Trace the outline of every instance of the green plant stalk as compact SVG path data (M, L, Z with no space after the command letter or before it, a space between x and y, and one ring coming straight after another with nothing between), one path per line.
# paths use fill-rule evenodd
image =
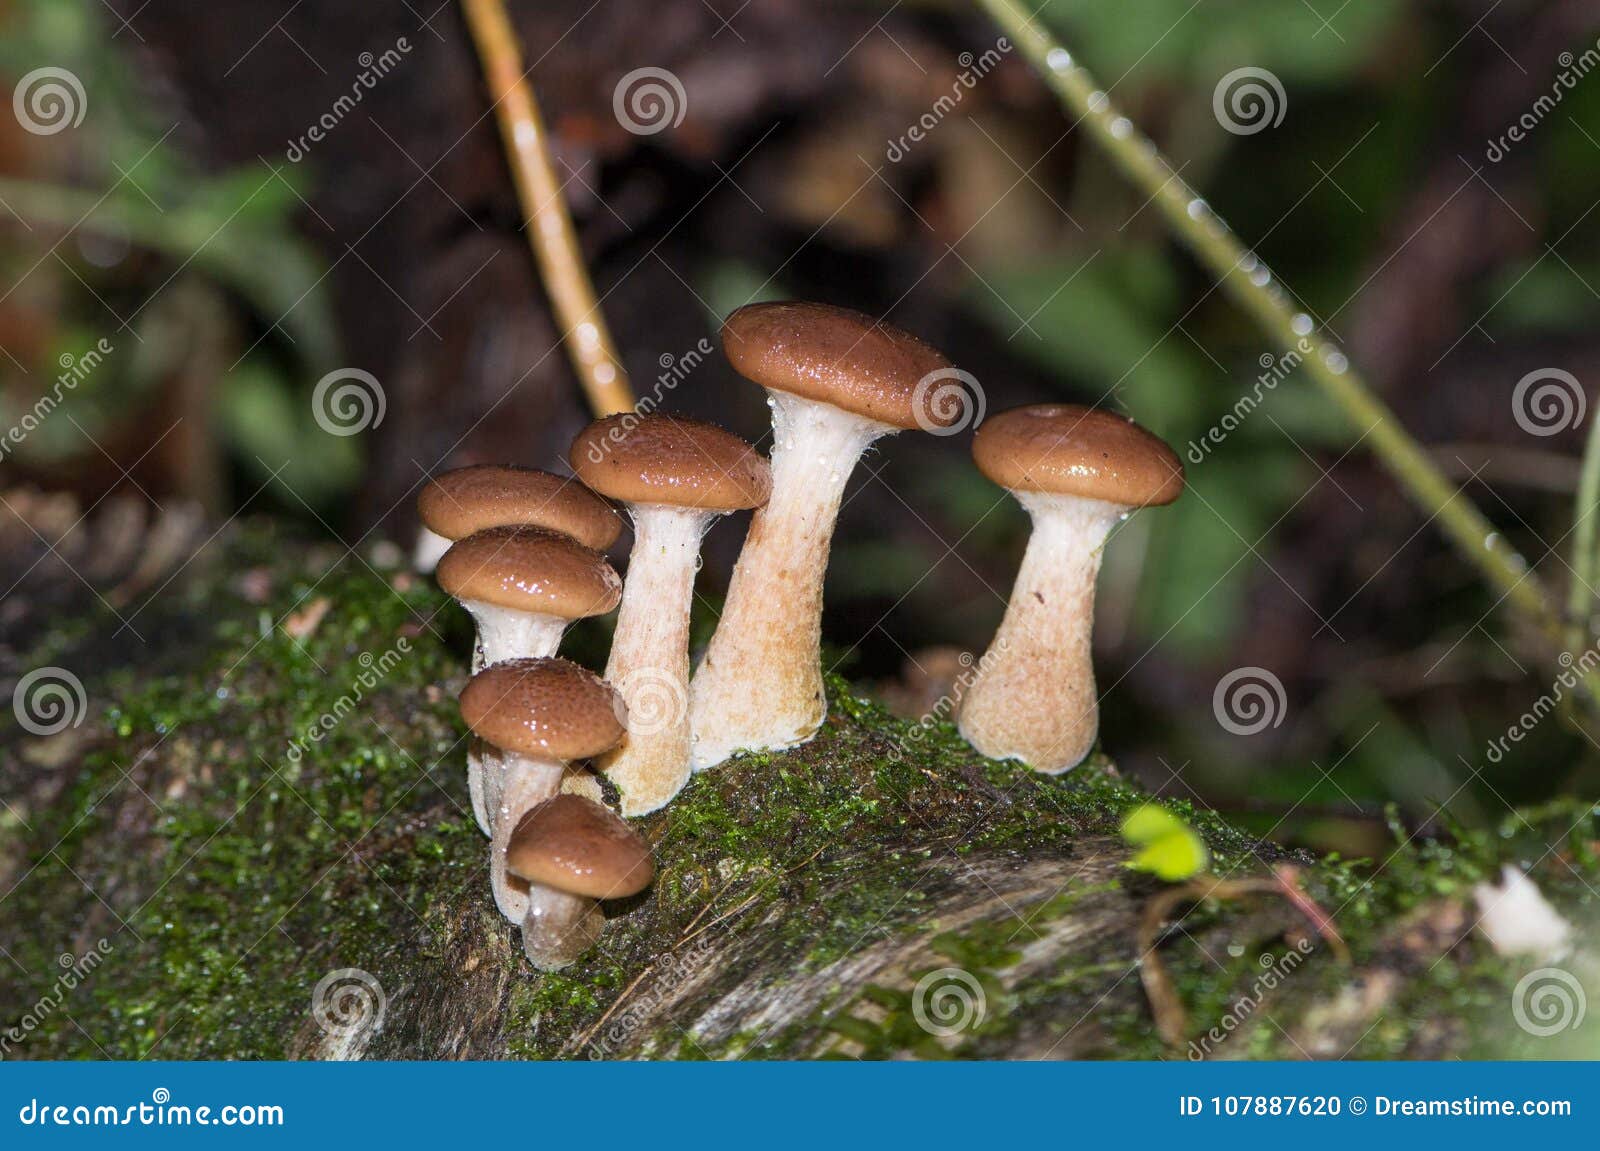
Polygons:
M1597 503L1600 499L1600 417L1591 422L1583 459L1573 513L1574 533L1572 566L1574 574L1569 590L1566 610L1567 650L1576 658L1588 645L1589 619L1593 606L1593 592L1597 558L1595 548L1596 520L1600 513Z
M1199 261L1219 277L1222 287L1285 352L1302 356L1302 368L1371 442L1372 450L1424 513L1438 521L1443 532L1510 606L1530 620L1556 644L1566 641L1562 625L1541 581L1463 491L1452 485L1393 413L1352 368L1344 354L1322 336L1271 276L1263 263L1238 240L1213 210L1179 177L1154 144L1125 117L1055 37L1014 0L977 0L1039 71L1067 109L1110 156L1123 175L1144 192ZM1600 702L1600 688L1590 684L1590 691Z

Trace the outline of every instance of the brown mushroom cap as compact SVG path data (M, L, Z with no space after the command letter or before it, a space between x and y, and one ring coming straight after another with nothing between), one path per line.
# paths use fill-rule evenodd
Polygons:
M858 312L819 303L783 302L748 305L729 315L721 331L724 352L736 371L764 387L822 402L901 429L952 425L961 413L937 414L918 392L918 385L932 373L954 370L943 354L908 333Z
M507 851L507 870L524 879L576 895L600 899L623 898L643 890L651 881L655 872L648 847L632 828L605 807L585 797L565 793L541 804L524 815L511 835Z
M507 609L573 619L608 613L617 606L621 595L621 579L599 553L556 531L529 527L496 527L474 533L454 543L440 560L435 576L443 590L456 599L480 602Z
M546 528L571 536L589 548L603 549L613 544L621 530L621 520L614 510L574 479L534 469L505 465L475 465L445 472L431 478L418 496L418 512L425 527L452 541L491 527L522 525Z
M461 713L473 734L503 750L566 762L600 755L618 745L626 731L626 707L620 695L607 682L581 666L559 658L509 660L489 666L470 679L459 700Z
M1166 443L1131 421L1113 413L1071 404L1045 404L1015 408L989 417L976 432L971 452L980 471L999 485L1013 491L1064 494L1130 507L1171 504L1185 487L1184 470L1178 457Z
M759 506L767 501L771 488L770 465L746 441L713 424L661 414L641 415L629 413L602 418L589 425L573 442L568 458L578 478L600 494L626 503L664 505L727 512Z

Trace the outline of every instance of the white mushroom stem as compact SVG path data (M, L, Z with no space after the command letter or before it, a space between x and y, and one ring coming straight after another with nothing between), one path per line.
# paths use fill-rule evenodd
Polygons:
M477 637L472 667L473 675L490 665L514 658L547 658L555 655L563 635L572 622L568 619L547 614L518 611L471 600L462 600L462 605L472 616L477 626Z
M529 883L507 872L506 855L512 833L524 814L560 792L565 766L560 761L498 751L493 760L485 765L485 772L499 772L499 804L491 809L491 882L497 907L510 922L520 922L527 913L529 902Z
M538 883L528 886L528 908L521 925L525 954L534 967L542 971L556 971L568 966L597 943L604 928L604 917L598 901L586 896L575 895Z
M546 658L556 655L562 637L571 621L555 616L515 611L475 601L461 601L478 626L471 671L475 675L492 664L515 658ZM484 767L477 740L473 740L468 746L468 772L469 792L476 821L484 834L491 834L491 815L493 804L485 799Z
M974 749L994 759L1018 759L1043 772L1058 773L1080 764L1094 744L1098 728L1098 702L1092 662L1092 635L1096 581L1108 532L1129 510L1119 505L1077 497L1036 493L1015 493L1033 519L1033 531L1001 625L961 703L958 727Z
M875 439L897 431L895 427L785 393L768 391L773 416L772 491L768 504L756 511L730 583L722 617L689 689L693 768L700 771L722 762L737 750L786 749L812 737L827 714L820 660L822 593L831 541L845 486L860 456Z
M453 541L424 526L419 528L418 536L414 546L412 562L414 570L425 575L433 572Z
M628 733L618 749L599 761L599 766L617 785L621 794L620 812L624 817L640 816L664 806L681 790L690 775L689 672L688 641L695 575L702 537L717 513L689 508L637 504L631 508L635 537L605 677L620 693L627 705Z

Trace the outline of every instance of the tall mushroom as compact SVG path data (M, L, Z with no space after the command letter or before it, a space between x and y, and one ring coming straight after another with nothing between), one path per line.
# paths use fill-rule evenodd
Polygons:
M648 847L632 828L598 802L575 795L560 795L527 812L514 829L507 850L507 871L527 883L528 907L522 921L524 952L536 968L552 972L568 965L597 941L603 922L598 901L633 896L649 885L655 873Z
M461 602L478 624L472 669L476 674L487 665L515 658L537 658L555 655L564 632L574 619L607 613L618 605L622 581L602 556L559 532L529 527L496 527L474 533L454 543L439 562L437 577L441 588ZM496 803L492 779L486 779L480 749L468 747L468 776L473 809L481 830L490 833L489 811Z
M756 512L733 574L719 625L690 684L690 713L695 771L716 765L736 751L787 748L811 738L826 716L819 652L823 584L834 527L846 482L863 452L876 438L919 426L928 430L950 426L956 414L929 406L927 383L947 378L954 370L941 354L913 336L856 312L811 302L749 305L731 314L722 328L723 349L736 371L767 389L773 418L772 491L769 502Z
M533 526L560 532L599 552L614 543L622 527L617 512L574 479L534 469L505 465L474 465L447 471L431 478L419 493L417 507L422 526L414 558L414 568L423 573L431 572L452 542L487 528L507 526Z
M620 690L629 708L629 732L622 746L602 760L599 767L620 787L622 815L638 816L660 808L680 791L689 777L691 744L688 705L690 615L702 536L717 516L765 504L771 489L770 465L747 442L712 424L669 416L625 414L597 420L574 440L569 459L576 475L592 489L629 507L634 526L634 541L605 677Z
M1047 404L1019 408L989 417L975 436L972 452L980 472L1012 493L1033 518L1033 530L1004 618L961 702L958 723L963 736L981 753L995 759L1018 759L1041 771L1058 774L1080 763L1092 747L1098 730L1098 707L1091 648L1096 580L1110 527L1140 507L1172 503L1186 486L1181 461L1164 442L1120 415L1074 405Z
M611 750L625 734L626 709L619 694L593 673L564 659L513 659L492 665L470 679L459 700L462 715L471 731L492 747L502 782L497 803L490 809L491 839L491 880L497 906L510 921L521 923L530 908L527 882L506 872L506 852L513 832L524 814L558 794L567 764Z

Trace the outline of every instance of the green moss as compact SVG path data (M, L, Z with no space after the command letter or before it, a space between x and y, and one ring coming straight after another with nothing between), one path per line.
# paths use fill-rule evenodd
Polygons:
M7 917L30 926L6 942L19 964L0 971L2 1001L30 1005L48 990L59 956L109 939L114 953L25 1039L30 1057L282 1057L305 1026L314 985L336 967L364 967L395 991L455 977L465 947L509 987L501 1041L513 1057L547 1057L594 1026L641 970L685 940L758 922L781 901L784 917L762 927L765 961L805 975L880 941L924 933L938 961L973 973L990 1001L986 1023L951 1046L933 1039L912 1017L910 990L932 967L862 991L841 989L810 1017L775 1034L737 1035L714 1045L669 1028L649 1037L646 1049L683 1058L851 1053L982 1054L1000 1051L1028 1020L1094 1012L1099 1053L1161 1056L1132 966L1131 937L1096 938L1068 969L1012 980L1022 949L1089 898L1133 906L1158 888L1145 878L1068 889L1004 919L941 932L929 923L921 876L945 856L1017 859L1070 854L1085 837L1113 835L1123 814L1149 799L1100 756L1063 778L977 758L952 726L905 724L837 677L829 679L831 717L816 740L787 754L744 757L695 779L669 810L641 822L660 867L652 894L614 916L601 949L563 974L539 977L526 969L511 934L485 909L484 843L468 812L455 693L465 676L466 620L425 581L381 578L361 558L318 555L258 524L224 536L221 556L139 616L141 632L185 637L158 659L84 676L91 699L105 702L60 794L22 820L0 821L0 849L25 879L7 900ZM1404 841L1380 872L1363 862L1302 860L1313 896L1337 913L1360 961L1377 953L1384 923L1429 900L1460 895L1508 859L1542 857L1541 835L1564 831L1565 861L1539 878L1559 903L1584 904L1600 878L1595 809L1562 803L1444 841ZM1254 931L1241 906L1206 905L1184 925L1191 936L1210 931L1210 958L1181 935L1162 950L1196 1022L1225 1011L1276 943L1251 936L1234 955L1228 936ZM1434 1004L1468 1013L1504 1010L1506 968L1480 957L1436 963L1407 986L1417 998L1365 1041L1359 1055L1401 1054ZM1168 804L1207 839L1219 875L1283 856L1190 804ZM95 668L98 630L74 622L45 634L27 660ZM1326 962L1307 965L1294 983L1305 998L1337 988L1346 974ZM331 603L317 628L295 640L282 621L325 598ZM258 604L239 591L240 574L265 569L272 591ZM1251 1034L1251 1054L1282 1054L1282 1040Z

